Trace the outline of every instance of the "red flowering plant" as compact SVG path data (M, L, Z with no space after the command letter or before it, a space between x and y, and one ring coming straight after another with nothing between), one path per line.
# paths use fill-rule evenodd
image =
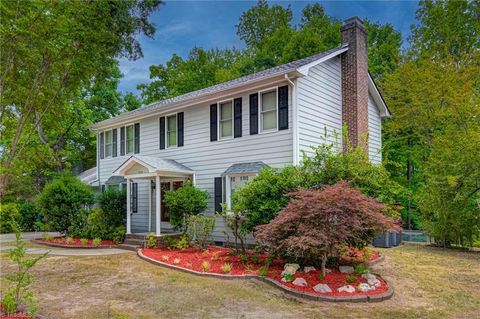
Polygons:
M362 247L368 244L378 232L396 229L393 220L381 213L385 208L383 204L374 199L367 197L358 190L351 188L347 182L340 182L332 186L327 186L319 190L315 189L303 189L289 194L292 198L288 205L272 220L268 224L257 226L255 234L256 239L267 247L268 251L277 256L293 260L302 263L321 264L323 274L326 275L325 268L327 257L339 257L344 246Z

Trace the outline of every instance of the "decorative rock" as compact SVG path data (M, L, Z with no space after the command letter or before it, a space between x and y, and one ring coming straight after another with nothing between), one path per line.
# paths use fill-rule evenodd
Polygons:
M306 280L303 278L296 278L292 283L293 285L298 286L304 287L308 285Z
M381 284L380 280L379 280L375 278L376 279L370 280L368 280L368 284L373 287L378 288Z
M297 272L300 267L300 265L292 263L288 263L284 265L284 269L281 274L282 278L283 277L286 275L293 275Z
M332 291L332 289L326 284L317 284L317 285L313 287L314 291L318 292L319 293L331 293Z
M315 271L316 269L316 268L311 266L308 266L304 267L304 272L307 273L312 272L310 271Z
M363 273L362 278L369 280L372 280L377 279L375 275L368 273L364 274Z
M327 273L327 274L332 272L332 270L327 268L325 269L325 273Z
M343 286L337 289L338 292L346 292L351 293L355 292L355 288L354 287L350 285L345 285L347 286Z
M369 285L370 284L364 283L360 283L358 286L358 290L363 292L367 292L371 290L375 290L376 288Z
M339 266L339 271L342 273L352 274L354 272L354 268L351 266Z

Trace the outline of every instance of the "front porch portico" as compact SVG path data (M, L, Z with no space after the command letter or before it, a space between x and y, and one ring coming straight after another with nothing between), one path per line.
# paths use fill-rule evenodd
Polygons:
M132 224L132 180L149 180L155 191L153 195L155 201L154 210L155 232L156 236L161 236L162 206L162 183L164 186L166 182L182 182L190 180L195 185L195 172L187 167L173 160L147 156L133 155L117 168L112 174L126 178L127 204L127 210L126 234L132 234ZM149 191L149 203L148 229L151 230L152 212L152 202L150 199L153 193Z

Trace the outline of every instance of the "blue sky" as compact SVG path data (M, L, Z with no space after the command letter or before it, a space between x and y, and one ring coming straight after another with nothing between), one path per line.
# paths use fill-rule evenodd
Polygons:
M241 14L256 3L256 1L167 1L157 11L152 14L151 19L157 26L157 31L153 39L142 36L138 37L142 46L144 58L134 61L120 60L120 68L124 76L120 81L119 89L123 92L133 92L138 95L136 88L138 84L149 82L149 66L155 64L162 64L169 60L172 54L176 53L183 57L187 55L192 47L196 46L206 48L229 48L233 46L243 48L243 43L236 35L236 25ZM328 15L335 17L341 20L354 16L384 23L389 22L398 30L402 32L405 46L410 30L410 25L415 23L415 12L418 5L418 1L320 1L325 8ZM302 9L308 4L315 1L275 1L274 3L286 6L291 5L295 23L300 20Z

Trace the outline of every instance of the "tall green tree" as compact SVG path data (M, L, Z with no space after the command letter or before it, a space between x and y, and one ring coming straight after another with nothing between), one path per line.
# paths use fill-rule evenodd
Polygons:
M262 0L241 15L237 27L237 35L245 42L246 48L241 51L234 48L221 50L217 49L207 50L200 48L193 48L189 55L184 59L175 54L164 64L150 66L150 77L153 81L147 84L142 84L138 86L144 102L148 103L175 96L203 88L241 76L249 74L321 52L341 45L340 29L341 21L327 15L322 5L317 3L308 5L303 9L300 23L296 25L292 24L293 12L289 6L285 7L277 4L269 5L266 1ZM369 59L369 67L374 77L380 78L384 73L391 72L396 68L400 58L401 34L389 24L382 24L364 21L369 34L368 41L370 50Z
M411 48L405 55L401 64L396 71L386 77L383 85L385 96L393 114L393 119L384 124L384 152L391 174L409 190L405 199L407 227L413 215L420 212L423 224L435 238L444 243L464 243L465 232L470 232L472 228L460 226L468 214L476 214L471 204L477 194L472 183L465 181L457 183L459 173L469 171L475 168L474 159L462 152L475 150L475 135L471 131L480 130L478 123L480 109L478 107L480 63L478 36L479 25L478 12L479 2L470 2L422 1L417 12L419 24L412 26ZM469 195L467 201L454 201L453 194L460 196L462 192ZM457 165L453 165L455 152L459 152ZM472 41L470 34L476 35L478 41ZM471 227L477 227L473 221L469 218ZM476 176L474 172L469 172L470 176ZM455 206L448 206L451 202L455 202ZM445 228L450 228L451 232L445 232Z
M150 66L150 77L153 81L148 84L142 84L137 87L141 92L144 103L148 103L176 96L210 86L240 76L237 62L240 57L240 52L234 49L230 50L221 50L217 49L207 50L195 47L191 51L188 57L184 59L175 54L164 64Z
M38 124L52 120L67 119L64 129L68 130L72 123L63 115L67 104L79 94L79 90L92 80L100 81L110 74L111 67L116 57L124 57L135 59L142 56L140 45L134 36L139 32L151 37L156 29L148 20L149 14L161 4L159 0L135 0L111 2L106 1L80 2L33 1L4 1L0 3L0 16L2 23L0 30L0 60L2 67L0 79L0 92L1 100L0 117L2 125L1 152L0 195L3 195L12 175L12 169L22 152L30 146L33 134L37 134L43 142L42 135L47 135L45 127ZM54 153L58 145L62 143L61 139L44 143Z

